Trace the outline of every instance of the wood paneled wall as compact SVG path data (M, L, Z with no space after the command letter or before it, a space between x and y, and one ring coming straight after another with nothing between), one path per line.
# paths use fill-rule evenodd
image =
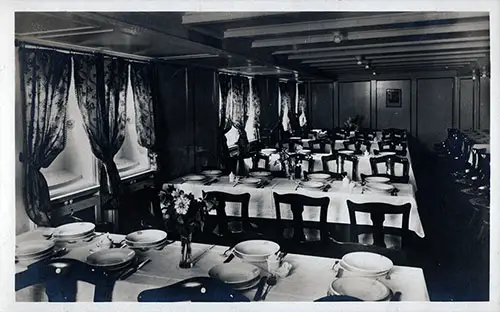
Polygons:
M402 75L393 75L371 79L366 77L345 77L333 82L310 82L311 93L310 102L310 125L314 128L331 128L342 125L348 118L357 114L364 116L363 126L381 129L390 127L406 129L421 142L429 147L443 139L446 135L446 128L453 127L463 129L489 129L489 78L484 78L474 80L470 77L458 77L455 72L437 72L433 73L413 73ZM386 89L401 89L401 108L386 107Z

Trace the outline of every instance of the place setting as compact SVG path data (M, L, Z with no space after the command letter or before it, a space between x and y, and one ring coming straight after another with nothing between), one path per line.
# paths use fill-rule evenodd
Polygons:
M352 252L343 256L341 260L336 260L332 268L336 273L334 280L330 284L327 291L327 296L347 296L356 298L363 301L398 301L401 295L400 292L393 292L383 281L391 279L390 274L394 266L392 261L388 258L380 254L368 252Z

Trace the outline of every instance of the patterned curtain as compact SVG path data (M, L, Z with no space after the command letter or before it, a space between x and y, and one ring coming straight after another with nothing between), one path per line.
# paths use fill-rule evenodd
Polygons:
M71 55L47 50L37 50L20 48L21 85L23 97L23 121L25 126L24 137L24 151L21 159L25 165L25 185L24 192L26 203L26 211L30 219L39 226L51 226L50 217L50 197L47 182L40 170L42 168L47 168L65 147L66 141L66 115L71 73Z
M156 169L157 159L155 128L154 97L154 65L147 63L142 63L132 62L130 65L131 84L134 98L134 105L136 117L136 129L138 136L138 143L142 146L148 149L149 156L151 161L152 167Z
M95 56L85 55L74 55L74 76L78 103L93 153L100 161L100 187L103 204L110 203L105 209L117 209L119 205L119 197L121 193L119 172L113 159L120 148L124 140L126 116L126 90L128 78L128 64L125 60L111 58L100 55Z
M218 162L220 166L224 169L228 169L229 165L229 153L226 136L225 135L232 127L231 121L227 117L227 107L228 99L230 91L230 76L223 74L219 74L219 118L217 144L218 151L217 152Z
M306 91L305 87L305 83L298 83L298 89L297 87L298 93L298 108L299 122L299 126L302 128L306 126L307 124L306 112L307 108L306 97L305 91Z
M291 98L289 90L289 86L287 82L279 82L280 100L280 118L282 123L282 127L284 132L292 132L292 127L291 123L290 114L293 113L292 106Z
M232 123L234 127L238 130L239 136L237 144L241 155L243 155L247 152L248 148L248 140L247 135L245 130L245 126L248 119L248 104L249 82L247 78L241 77L231 77L231 90L230 95L231 97L230 106L232 106L227 109L226 113L229 119Z
M259 140L260 136L259 132L260 126L260 118L261 108L260 97L261 99L260 89L258 83L254 78L251 85L252 94L251 98L249 102L249 111L253 112L252 113L251 116L249 113L249 118L253 118L253 127L252 131L254 132L254 137Z

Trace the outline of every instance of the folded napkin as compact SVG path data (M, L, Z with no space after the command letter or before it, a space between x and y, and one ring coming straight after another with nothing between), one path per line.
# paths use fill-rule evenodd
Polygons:
M287 262L283 262L281 266L276 270L276 275L277 275L282 278L288 276L293 266L289 263Z

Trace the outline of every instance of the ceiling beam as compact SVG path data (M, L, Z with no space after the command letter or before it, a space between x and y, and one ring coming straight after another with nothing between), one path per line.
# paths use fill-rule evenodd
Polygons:
M336 73L357 74L361 74L372 75L373 72L376 72L378 74L384 73L392 71L402 70L409 71L434 70L439 70L437 69L446 70L454 70L464 68L467 66L465 65L460 65L448 66L446 67L442 65L436 66L414 67L394 67L378 69L368 70L364 71L358 70L345 69L337 70L325 70L324 73Z
M475 36L477 37L456 38L436 39L428 40L424 40L404 42L396 42L380 43L372 44L356 45L346 46L344 45L331 47L319 48L298 49L290 50L282 50L273 52L273 55L294 54L306 53L321 52L326 52L342 50L361 49L369 48L386 47L406 46L413 45L435 44L446 43L463 42L482 41L486 41L491 38L488 36Z
M489 12L413 12L410 13L375 14L371 16L336 19L280 24L249 27L229 28L224 33L224 38L250 37L270 35L279 35L312 31L325 31L356 27L367 27L383 25L417 22L440 20L459 19L481 17L489 17Z
M470 53L488 53L491 51L488 49L480 49L478 50L470 50L452 51L438 52L422 53L400 54L394 54L375 56L363 56L362 54L364 60L390 59L397 58L423 57L432 56L442 56L463 54ZM349 58L338 58L316 59L308 60L300 62L303 64L307 64L310 66L314 66L315 64L326 63L341 61L353 60L356 61L356 59L354 56Z
M383 64L378 64L378 66L371 66L370 70L387 67L394 66L426 66L429 64L441 64L444 66L451 64L469 64L470 62L474 62L477 60L475 59L465 59L463 60L459 60L445 61L439 60L435 61L417 62L409 62L397 64ZM363 69L363 67L359 65L343 65L339 66L327 66L318 68L318 69L323 70L339 68L359 68Z
M413 36L435 34L464 32L489 30L489 21L480 21L478 22L459 22L452 24L434 25L430 25L397 29L388 29L374 30L356 31L348 32L343 40L349 40L349 41L396 37L407 36ZM330 42L334 43L334 34L331 32L326 34L315 35L295 37L291 37L275 38L255 40L252 43L252 48L259 48L294 45L305 44L310 44Z
M50 38L69 37L85 35L92 35L106 33L110 33L115 31L115 29L111 28L107 29L98 29L90 30L78 31L59 33L54 33L39 35L34 36L37 38L45 39Z
M352 50L333 52L309 53L289 56L288 59L312 59L359 55L378 54L395 53L418 52L437 50L435 51L480 48L489 48L489 41L475 41L473 42L463 42L439 44L410 46L393 47L383 48L384 47L377 48L356 50Z
M469 58L481 58L486 56L486 54L462 54L460 55L447 56L423 57L405 58L385 59L371 60L369 64L378 64L397 63L401 62L422 61L445 60L457 60ZM355 60L349 61L342 61L326 63L318 64L308 64L314 67L331 66L343 64L353 64L358 66L362 66L357 64Z
M205 23L215 23L230 22L259 17L290 13L288 12L199 12L201 13L196 12L192 13L185 13L182 17L182 23L186 25L200 24Z

